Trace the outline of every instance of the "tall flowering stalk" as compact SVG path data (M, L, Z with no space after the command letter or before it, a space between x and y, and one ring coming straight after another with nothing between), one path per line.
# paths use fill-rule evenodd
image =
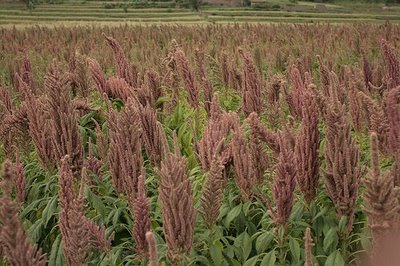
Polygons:
M140 114L141 127L143 131L142 137L147 154L151 162L156 166L160 166L161 160L164 153L165 145L164 147L165 137L165 133L161 123L160 124L157 120L156 114L153 108L148 104L145 106L139 106Z
M362 173L362 169L358 166L360 153L355 143L350 134L350 126L346 119L347 118L345 109L338 99L337 90L336 86L331 86L325 115L326 131L325 160L326 160L325 183L328 194L335 205L338 216L348 216L348 221L347 228L351 230L360 180Z
M15 187L16 195L18 202L23 203L25 200L27 194L26 187L26 179L23 166L20 161L19 155L18 151L16 155L16 160L14 168L13 182Z
M120 45L117 40L112 37L104 35L103 33L104 38L105 37L108 44L111 48L113 50L117 75L120 78L124 79L129 86L133 87L137 87L138 83L138 75L136 66L134 65L129 64L128 60L125 55Z
M211 167L212 162L215 156L220 156L215 154L216 150L223 153L229 153L229 146L223 143L221 149L216 149L217 145L223 140L227 138L232 130L238 127L239 119L236 114L232 113L225 113L220 109L218 96L214 95L212 103L210 109L210 117L208 121L207 125L204 131L203 136L199 143L198 150L199 148L199 157L202 167L204 171L209 171Z
M93 249L98 249L104 251L110 250L111 239L107 239L105 235L105 230L104 226L99 227L91 220L87 218L84 213L84 198L82 188L78 193L74 189L74 177L70 166L68 156L66 156L61 163L59 185L60 185L59 196L59 203L61 210L59 216L59 225L61 232L63 243L63 249L66 262L68 266L82 265L86 265L90 259L91 254Z
M51 132L50 116L48 110L46 110L46 98L36 98L33 93L31 89L19 78L18 78L21 84L23 84L21 92L25 95L25 102L24 102L26 106L25 110L28 121L28 128L29 136L31 137L36 149L37 154L41 163L45 168L49 169L54 168L55 165L56 151L53 146L52 131Z
M247 119L247 121L250 126L251 131L253 136L258 138L262 141L266 143L275 153L279 153L280 148L279 147L279 135L276 133L271 131L264 125L262 123L259 117L256 113L252 113Z
M144 258L148 256L148 244L146 240L146 234L150 229L150 204L149 200L146 195L145 185L143 176L142 175L138 177L136 198L133 201L134 225L133 230L133 234L136 244L136 250L139 255Z
M186 158L180 155L179 148L175 137L174 153L169 152L161 163L161 168L159 172L161 179L159 190L162 212L164 233L168 249L167 255L170 262L179 265L183 260L183 256L188 254L192 248L194 229L195 216L195 211L193 203L193 194L190 181L188 177L187 168L187 162Z
M291 112L296 118L301 119L303 111L303 95L306 88L301 76L301 74L299 70L296 65L293 65L290 71L290 77L292 81L293 86L291 95L290 100L291 98L291 104L290 102L289 107L291 107Z
M234 171L234 179L236 184L240 191L241 195L244 200L248 200L253 194L253 190L257 183L259 179L256 175L257 173L257 165L255 165L255 159L251 150L247 142L242 128L237 128L234 134L231 145L232 147L232 152Z
M377 134L373 132L371 135L371 167L367 176L364 181L367 188L363 196L365 205L363 210L368 216L368 223L372 233L374 246L378 246L382 244L380 241L389 235L386 235L397 229L399 220L399 211L398 192L395 187L393 171L382 174L380 170L378 139Z
M397 57L393 48L386 40L382 39L381 42L381 49L385 60L387 73L386 82L389 90L395 87L400 85L400 63Z
M314 95L309 91L303 92L302 113L302 122L301 131L297 138L295 149L295 159L297 168L296 181L307 203L310 204L315 197L319 179L319 168L320 164L319 159L319 143L320 135L318 125L318 106Z
M253 112L260 114L263 108L262 97L262 79L260 78L258 70L253 58L249 52L241 50L240 48L239 52L242 57L243 61L243 66L242 89L242 109L246 116L249 116Z
M28 239L22 223L19 217L19 204L11 199L11 185L13 181L15 173L15 168L13 171L11 161L6 160L3 165L3 179L1 183L2 195L0 202L0 219L1 223L0 228L0 243L3 254L11 265L21 266L30 265L35 265L42 266L46 265L46 256L36 245L31 243Z
M359 91L358 96L364 104L368 111L369 117L369 131L374 132L378 135L379 145L379 149L383 152L387 153L389 148L388 137L389 131L390 129L387 114L386 116L385 111L381 104L370 96L363 92Z
M288 223L289 217L291 213L293 205L293 192L295 188L295 178L296 174L295 159L293 150L287 138L282 133L279 138L280 140L280 150L279 154L278 163L276 167L276 173L273 184L272 190L272 194L275 204L275 208L270 210L273 219L276 225L286 227Z
M45 77L45 86L48 97L47 103L50 128L51 143L55 153L55 159L58 161L66 155L69 155L74 175L79 176L83 161L83 156L82 143L75 110L70 98L70 92L68 86L68 80L66 76L62 76L58 68L56 67L51 67L49 72Z
M121 112L117 112L116 110L110 110L108 114L109 138L109 147L108 158L110 165L110 170L114 187L118 193L122 193L129 197L131 196L135 197L137 180L138 177L143 174L143 165L141 151L141 131L139 114L136 105L133 100L129 100L127 104Z
M223 139L221 142L217 145L216 150L214 154L214 158L211 163L210 169L207 175L204 185L201 198L201 212L205 221L210 228L215 224L220 213L220 209L222 204L224 187L227 182L227 180L224 176L225 163L229 156L222 156L220 150L222 147Z
M174 57L177 67L179 74L183 80L187 91L188 91L189 97L189 103L193 106L191 107L197 108L199 105L199 90L194 76L193 71L186 56L184 52L181 48L178 47L175 52Z
M198 75L201 81L201 85L203 89L204 103L204 107L208 115L210 117L211 105L213 97L213 88L211 83L208 77L205 64L204 53L201 49L196 49L195 52L197 68L198 68Z
M158 256L157 252L156 241L154 235L151 231L150 231L145 234L146 238L147 244L149 248L149 266L157 266L158 264Z

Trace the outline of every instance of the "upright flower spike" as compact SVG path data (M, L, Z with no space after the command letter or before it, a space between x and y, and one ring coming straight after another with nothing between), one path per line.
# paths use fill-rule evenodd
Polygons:
M400 85L400 63L393 48L391 46L386 40L382 39L381 42L381 49L385 60L387 73L386 82L389 90L395 87Z
M262 97L262 81L259 75L257 67L250 53L241 49L240 48L239 52L242 57L243 61L243 67L242 90L242 109L246 116L249 116L253 111L259 115L260 115L263 108Z
M193 108L197 108L199 105L199 90L191 67L187 58L185 54L181 48L177 48L174 55L177 67L179 74L183 80L187 91L189 95L189 102L192 106Z
M293 204L293 193L295 186L295 178L296 174L295 159L293 151L289 142L287 138L285 138L284 134L281 134L280 139L280 149L278 163L276 169L276 173L273 184L272 190L272 194L275 204L275 208L272 210L270 210L272 217L276 225L287 226L290 214L292 210Z
M159 190L162 212L164 233L168 249L167 256L171 263L179 265L182 261L182 256L189 253L192 247L194 231L195 213L193 202L193 194L190 181L188 177L187 168L187 163L186 158L180 155L178 144L175 136L174 153L169 152L161 163L161 168L159 172L161 179Z
M68 266L83 265L87 264L91 256L92 250L95 248L106 252L110 247L111 243L111 239L107 239L105 235L105 228L97 226L94 222L85 217L84 210L84 198L81 190L79 193L75 191L73 186L74 178L71 168L68 162L68 155L61 162L59 185L60 185L59 196L59 203L61 210L59 216L59 225L61 232L63 243L63 249L66 262Z
M140 117L136 106L131 98L121 112L117 112L116 110L110 110L108 114L109 138L109 147L108 158L110 165L110 170L114 187L117 192L125 194L128 197L135 197L136 192L137 178L143 174L143 161L141 153L141 136L142 132L140 126Z
M150 204L149 200L146 195L145 185L143 176L142 175L138 177L136 198L134 199L133 203L134 223L133 234L136 244L136 250L139 255L143 258L148 257L148 248L149 250L148 244L146 240L146 234L150 229Z
M224 160L219 150L222 148L223 139L217 146L214 154L214 158L211 163L210 169L208 172L202 193L201 200L201 212L205 221L210 228L215 224L220 213L220 209L222 204L224 187L227 181L224 177Z
M146 238L147 244L149 248L149 266L157 266L158 264L158 256L157 252L156 241L154 235L151 231L150 231L146 233Z
M353 218L360 180L363 170L358 166L360 153L350 133L350 126L346 119L345 109L339 100L336 86L330 86L330 89L325 116L326 132L325 159L326 159L325 182L326 188L329 196L335 205L338 216L347 216L348 220L347 229L351 229L353 222Z
M114 55L116 69L117 75L120 78L124 79L129 86L133 87L137 87L138 83L138 78L137 67L134 65L130 65L120 45L117 40L112 37L108 36L106 36L103 32L103 35L106 39L107 42L113 51Z
M200 79L203 90L204 103L204 107L208 115L209 117L210 115L211 105L213 98L213 88L211 82L208 78L208 77L206 69L204 56L204 51L201 50L196 48L195 50L196 62L198 71L198 75Z
M210 117L208 121L201 140L200 141L198 146L199 154L199 159L201 163L202 169L205 171L209 171L213 160L215 156L220 156L215 154L216 151L227 154L229 149L227 144L223 143L221 149L216 149L217 145L222 141L220 140L225 140L234 129L238 127L239 119L236 113L226 113L221 111L219 104L219 98L215 95L212 102L210 109Z
M68 154L71 161L71 166L75 176L79 177L83 162L83 155L81 135L80 134L76 114L70 98L70 92L67 85L68 81L66 76L61 74L60 70L54 65L52 65L45 78L45 87L48 94L48 101L47 101L49 121L51 131L50 131L52 146L55 152L55 159L58 161Z
M315 197L319 179L319 168L320 164L319 159L319 143L320 135L318 125L318 106L314 95L309 91L303 92L302 122L301 131L297 138L295 149L295 157L297 169L296 180L301 192L302 192L307 203L310 204Z
M380 170L378 139L377 134L373 132L371 135L371 166L368 174L364 181L367 189L364 194L364 211L368 216L368 223L372 234L374 246L379 246L386 237L397 229L399 221L399 211L398 192L395 187L393 171L382 174Z
M14 179L15 169L12 169L12 165L10 161L6 160L3 164L3 173L2 175L3 179L1 183L1 188L3 193L0 202L0 219L1 223L0 230L0 237L3 253L11 265L25 266L26 265L37 265L42 266L46 265L46 257L38 247L30 242L23 227L23 225L19 217L19 204L12 200L11 195L11 186Z
M27 194L26 187L26 179L23 166L20 161L19 158L19 153L17 152L16 156L16 160L14 168L15 173L14 174L14 184L16 192L16 197L19 202L22 203L24 202Z

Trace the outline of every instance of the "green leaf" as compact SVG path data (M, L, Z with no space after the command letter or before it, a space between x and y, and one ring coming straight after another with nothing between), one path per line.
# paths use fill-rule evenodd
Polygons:
M38 242L42 234L44 228L43 224L43 220L42 219L38 219L28 230L28 234L32 242Z
M338 224L339 230L341 232L345 232L346 227L348 219L347 220L347 216L342 216L339 222L339 226Z
M275 250L271 251L265 254L262 261L260 265L265 266L274 266L276 261L275 251L273 251Z
M335 249L338 242L338 238L336 230L336 228L332 227L333 228L329 229L325 236L323 243L323 247L325 252L329 252L332 248Z
M274 238L273 234L270 232L266 231L259 236L256 241L256 249L259 254L263 252L267 249Z
M242 244L243 253L243 257L242 261L245 262L249 256L251 252L252 248L252 241L250 237L247 232L244 232L243 240Z
M57 213L57 201L58 197L56 196L55 196L49 200L45 208L42 213L42 218L44 222L44 226L46 227L49 221L53 216L53 215Z
M258 261L258 257L260 256L256 255L258 256L255 256L246 261L243 265L244 266L255 266Z
M61 238L61 234L59 234L53 243L51 250L49 259L48 264L50 266L52 266L65 265L63 253L62 243Z
M229 211L225 219L225 221L224 223L226 228L230 228L229 227L231 223L240 213L242 209L242 204L239 204Z
M344 266L345 264L344 260L341 254L337 249L336 251L335 251L329 255L325 263L325 266Z
M221 265L223 261L223 256L222 252L223 248L223 245L218 239L211 244L209 251L210 249L210 254L212 259L214 263L214 265Z
M293 238L290 238L289 241L289 248L292 255L294 259L294 262L299 262L300 258L300 246L297 240Z

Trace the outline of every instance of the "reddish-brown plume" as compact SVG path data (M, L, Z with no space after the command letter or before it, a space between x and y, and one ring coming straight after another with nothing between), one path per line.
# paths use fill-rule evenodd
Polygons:
M107 80L105 75L99 63L94 59L88 59L89 69L91 73L92 77L96 84L97 89L100 93L102 96L104 93L108 94L106 82Z
M26 108L24 108L26 112L26 117L28 118L29 134L34 144L40 161L43 166L48 169L52 169L55 165L56 151L53 147L53 143L52 136L50 120L50 114L46 108L47 102L46 104L47 98L36 98L33 93L31 89L18 77L19 81L25 86L22 86L22 93L25 94L25 99Z
M256 65L254 62L253 58L249 52L241 50L240 48L239 53L241 54L243 61L243 66L242 89L242 109L246 116L248 116L253 112L260 114L263 108L262 97L262 79L260 78L258 70Z
M55 156L56 162L66 155L69 156L72 169L75 176L79 176L83 161L83 156L82 143L75 110L70 98L70 92L68 86L68 80L66 76L62 76L59 69L53 65L45 77L45 87L48 94L48 101L47 101L50 131L51 141Z
M237 187L238 187L242 197L244 200L248 200L253 194L253 190L255 186L259 180L256 175L256 170L255 159L251 150L246 140L242 127L235 130L231 144L232 148L232 152L234 171L234 179Z
M1 222L0 229L0 235L2 251L10 265L16 265L20 266L27 265L46 265L46 257L38 247L30 242L26 234L19 216L19 204L11 199L11 186L14 179L16 169L12 169L12 165L10 161L6 160L3 164L3 170L1 186L3 194L0 200L0 218Z
M182 261L182 256L189 253L192 247L194 230L195 216L195 211L193 203L193 195L190 181L188 176L187 167L187 162L186 158L180 155L178 144L175 136L174 153L169 152L161 163L161 168L159 172L161 179L159 188L159 192L162 210L163 224L163 228L168 249L167 255L170 262L179 265Z
M250 125L251 131L253 135L258 137L261 141L265 142L275 153L279 153L279 137L276 133L271 131L265 126L261 123L259 116L255 113L251 113L253 114L250 114L247 120L248 124Z
M348 221L347 228L351 229L360 180L362 173L362 169L358 166L360 153L353 139L350 134L350 126L346 119L346 112L344 107L339 100L337 86L331 86L325 115L326 131L325 158L326 162L325 183L328 194L335 205L338 216L348 216Z
M381 49L385 60L386 66L387 77L386 78L386 82L389 90L395 87L400 85L400 64L395 52L392 46L386 40L382 39L381 42Z
M146 233L146 239L149 250L149 266L157 266L158 264L158 254L157 250L156 241L154 235L151 231L150 231Z
M26 179L23 166L20 161L19 154L17 151L16 157L16 161L14 167L14 171L13 180L15 188L16 196L16 200L17 198L18 202L23 203L25 200L27 194L26 187Z
M143 162L141 152L141 132L140 124L141 124L136 104L131 98L122 111L118 112L115 110L109 110L108 116L109 138L109 149L108 158L110 165L110 170L115 190L119 193L122 193L129 197L131 196L135 197L137 180L138 177L143 174Z
M124 54L124 53L119 43L114 38L107 36L104 34L102 35L106 38L107 42L112 49L114 54L115 63L117 76L125 80L128 85L132 87L137 87L138 79L137 69L135 65L130 65L128 60Z
M211 105L213 97L213 90L212 85L208 77L205 64L205 58L204 51L199 49L195 49L195 56L199 79L200 79L201 83L200 83L203 89L204 105L204 107L209 117L211 115L210 113L211 109Z
M136 244L136 250L140 257L144 258L147 257L148 249L148 245L146 239L146 234L150 229L150 204L149 200L146 195L146 191L145 186L144 179L141 174L138 178L136 198L133 201L133 209L134 219L133 236L135 240Z
M139 108L140 112L140 116L141 126L143 130L142 138L144 142L145 149L150 160L155 166L160 166L161 160L164 153L164 149L165 149L164 145L165 133L162 124L157 121L156 113L152 107L148 103L145 107L140 106Z
M220 140L225 140L234 128L238 127L239 121L237 114L233 113L226 113L221 111L219 104L219 98L215 95L212 102L210 110L210 116L202 138L199 143L199 157L202 167L204 171L209 171L213 160L215 155L217 145L222 141ZM218 151L224 153L228 152L228 145L223 143L221 148Z
M295 159L292 147L283 133L279 136L280 142L280 150L279 154L278 163L276 167L276 172L273 184L272 191L272 195L275 203L275 207L270 212L274 221L276 225L286 226L288 222L292 209L293 205L293 193L295 186L295 178L296 174Z
M110 247L111 243L111 239L107 239L105 235L105 228L97 226L94 222L85 217L84 210L84 198L81 191L77 193L74 188L74 178L71 167L68 163L69 159L67 155L61 162L59 185L60 185L59 194L59 203L61 210L59 216L59 225L61 232L63 244L64 255L68 266L77 265L86 265L90 259L91 254L93 249L99 249L106 252Z
M224 168L225 168L222 156L220 150L218 150L222 148L223 139L217 146L216 149L217 149L214 153L214 158L211 163L210 170L208 171L201 198L201 212L205 221L210 228L215 224L220 213L220 209L222 204L224 187L225 187L227 181L224 175Z
M386 173L381 173L380 169L379 152L378 139L377 134L373 132L371 135L371 164L369 172L367 176L364 180L366 186L366 190L364 194L364 211L368 216L368 222L373 238L373 244L376 246L382 245L381 241L390 233L397 229L399 218L399 213L398 192L395 186L394 173L390 171Z
M301 192L302 192L307 203L310 204L315 197L319 179L319 168L320 164L319 159L319 145L320 135L318 125L318 106L315 97L310 90L303 92L302 113L302 123L301 130L297 138L295 149L295 158L297 169L296 180Z
M292 107L291 110L292 115L299 119L301 119L303 110L303 95L306 88L302 78L299 70L296 65L293 65L290 71L290 77L292 81L292 91L290 99L291 99L291 104L289 104L289 107Z
M195 81L195 77L191 67L187 58L184 52L181 48L178 47L175 52L174 56L178 71L184 83L189 96L189 103L193 106L191 107L197 108L199 105L199 90L196 82Z

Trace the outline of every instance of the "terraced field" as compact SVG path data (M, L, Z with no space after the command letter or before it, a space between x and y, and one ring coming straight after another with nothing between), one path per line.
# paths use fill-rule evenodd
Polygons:
M15 3L0 2L0 26L23 26L35 24L42 25L59 25L100 24L115 25L120 24L163 23L226 23L233 22L237 23L248 22L321 22L325 21L336 22L349 22L362 21L379 22L390 20L395 22L400 20L400 7L393 7L388 10L383 10L378 4L368 10L360 8L351 8L335 5L322 6L300 1L296 6L291 6L287 9L269 10L262 9L260 3L266 2L256 2L252 8L226 8L211 6L204 6L200 12L195 12L189 9L176 8L174 2L151 2L151 8L146 7L146 3L138 3L94 1L76 1L72 0L56 4L40 4L29 10L23 3Z

